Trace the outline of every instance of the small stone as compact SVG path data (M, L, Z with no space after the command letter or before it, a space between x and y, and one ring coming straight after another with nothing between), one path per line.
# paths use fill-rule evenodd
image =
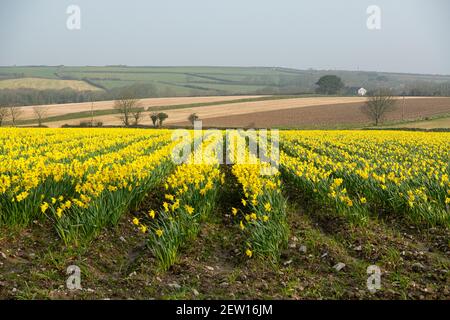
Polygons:
M13 288L12 291L13 293L17 291L17 288Z
M286 261L282 264L285 266L286 266L292 263L292 259L287 261Z
M175 289L181 289L181 286L177 283L176 282L168 284L169 287Z
M416 262L418 263L414 263L412 266L412 269L416 271L421 271L425 269L425 266L423 264Z
M7 259L7 257L4 253L0 251L1 258L2 257L5 259Z
M289 246L289 248L296 248L296 244L294 243L290 243Z
M129 275L130 278L137 275L136 271L135 271L131 273Z
M210 266L206 266L206 270L207 269L211 271L214 271L214 268Z
M337 271L341 271L346 265L344 263L340 262L336 264L333 268Z
M356 247L353 249L356 251L361 251L362 250L362 246L360 245Z
M432 288L424 288L420 290L423 292L426 293L432 293L433 292Z
M198 296L199 294L199 292L194 288L193 287L192 291L195 296Z
M229 283L225 282L224 282L220 283L221 288L222 287L226 287L229 286Z
M244 274L241 274L239 277L240 280L246 280L247 278L248 277Z
M92 288L87 288L86 291L92 293L96 290L90 289Z
M306 253L307 251L307 247L305 245L301 245L299 248L299 251L303 253Z
M125 243L126 241L126 240L122 235L121 237L120 235L119 240Z
M292 239L295 243L296 242L298 241L298 238L295 236L293 236Z

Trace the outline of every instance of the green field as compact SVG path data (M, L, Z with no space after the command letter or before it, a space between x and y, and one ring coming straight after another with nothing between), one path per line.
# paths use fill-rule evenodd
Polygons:
M407 128L428 129L435 129L450 128L450 116L446 116L448 117L438 117L434 119L417 121L408 123L400 124L394 126L390 126L388 127L399 128Z
M90 84L84 81L78 80L61 80L55 79L33 78L27 78L9 79L0 81L0 89L13 89L26 88L39 90L43 89L58 90L66 89L66 88L78 91L95 91L102 90L97 87Z
M17 79L12 89L27 78L39 78L59 80L78 80L108 91L137 84L150 87L155 96L221 95L258 94L293 94L314 92L315 84L320 77L327 74L335 74L341 77L349 90L348 94L352 94L354 89L362 86L371 89L381 87L388 87L398 91L409 90L415 86L425 87L430 85L441 86L445 91L450 88L450 76L403 74L358 71L316 70L301 70L282 68L256 67L130 67L126 66L78 67L54 66L31 66L29 67L0 67L0 88L8 88L9 79ZM49 86L42 85L40 89L49 89Z

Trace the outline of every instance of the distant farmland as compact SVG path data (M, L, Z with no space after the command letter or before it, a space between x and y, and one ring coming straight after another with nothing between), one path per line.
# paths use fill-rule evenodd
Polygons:
M179 124L185 125L190 123L187 120L190 114L195 113L203 120L210 118L221 117L228 117L232 118L238 115L246 115L251 116L262 111L270 111L321 105L328 104L359 102L365 101L365 98L357 97L310 97L285 99L279 96L273 97L258 97L246 96L247 100L242 103L242 99L238 99L231 97L212 97L153 99L147 99L141 100L141 105L149 107L156 110L163 108L169 117L165 122L166 125ZM84 117L73 119L68 118L55 121L46 121L46 125L53 127L59 127L65 124L73 125L77 125L82 121L88 121L92 118L87 113ZM111 113L95 116L95 121L99 121L106 125L121 125L121 121L118 114ZM91 105L87 103L80 104L72 104L60 109L56 105L48 109L57 112L61 115L78 110L84 110ZM149 116L152 111L145 111L143 115L141 124L150 125L151 121ZM93 105L109 110L113 105L113 101L104 103L99 102ZM32 108L28 107L23 107L24 113L26 113L30 119L33 117ZM193 102L204 101L205 105L197 106L194 104L183 104L187 101ZM164 107L164 103L160 100L167 100L167 107Z
M367 126L371 124L370 120L360 110L361 102L346 102L342 99L341 103L333 103L284 109L227 116L213 117L204 120L203 125L215 127L279 127L312 129L317 128L352 128L356 127ZM433 117L450 114L450 98L418 98L407 98L403 109L401 100L400 100L395 111L386 114L385 122L390 123L396 123ZM436 121L439 128L446 128L450 127L448 121L442 121L435 120L428 124L428 128L436 127ZM416 122L404 125L399 124L398 127L420 127L427 128L427 125L423 126L416 126ZM186 121L181 124L187 125Z
M97 115L100 114L104 116L112 116L116 119L116 113L114 109L114 105L115 101L104 101L63 104L41 105L38 107L46 109L46 117L45 122L52 122L62 120L74 120L70 123L77 123L87 117L91 118L91 110ZM157 110L168 108L179 108L183 106L189 105L208 104L225 103L233 101L252 100L262 98L258 96L216 96L212 97L184 97L139 99L139 106L146 109L151 108ZM21 120L27 124L33 124L35 119L35 114L32 106L21 107Z
M150 95L146 97L237 95L288 94L313 93L315 89L315 84L320 77L327 74L335 74L342 78L348 89L348 94L356 94L355 88L364 87L370 89L385 87L391 88L399 92L413 88L417 86L422 87L426 84L441 85L448 90L450 82L450 76L385 73L379 72L324 70L302 70L283 68L253 67L137 67L117 66L87 67L43 66L41 67L0 67L0 88L7 88L10 83L7 79L16 79L13 87L22 82L27 83L27 78L35 78L52 79L56 81L69 80L80 81L108 92L135 85L145 88L144 92ZM45 85L40 88L45 89Z
M164 123L168 126L189 126L188 116L195 112L203 122L203 126L214 127L275 127L306 128L351 128L369 126L371 121L359 110L367 98L355 97L295 97L273 96L217 96L215 97L190 97L142 99L139 104L149 110L144 112L140 124L151 125L151 121L149 116L151 112L162 110L170 116ZM450 115L450 98L407 97L405 103L400 99L396 110L386 115L385 124L405 123L413 127L412 121L440 118ZM48 118L43 122L49 127L59 127L66 124L73 125L79 125L83 121L88 121L92 119L90 111L91 103L56 105L46 106ZM115 101L93 102L94 121L99 121L106 125L122 125L119 116L113 108ZM31 124L36 123L32 107L23 107L22 124Z
M19 78L17 79L9 79L0 81L0 89L16 89L23 88L39 90L55 90L70 89L78 91L95 91L102 90L84 81L76 80L61 80L55 79L33 78Z

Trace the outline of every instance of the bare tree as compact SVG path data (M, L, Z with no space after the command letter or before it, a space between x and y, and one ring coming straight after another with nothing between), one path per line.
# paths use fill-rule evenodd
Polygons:
M154 112L152 113L151 113L150 117L152 121L154 127L156 127L158 123L158 113Z
M9 108L9 113L13 126L16 126L17 121L20 117L22 115L23 111L20 107L14 105L10 105Z
M190 124L194 125L194 122L198 120L199 120L199 115L198 117L197 113L193 113L189 115L188 120L192 123Z
M138 126L140 121L141 121L144 110L144 108L135 108L131 110L131 115L133 119L133 125Z
M38 126L40 127L43 125L43 121L47 116L48 112L48 108L44 107L33 107L33 111L35 115L38 122Z
M376 126L382 121L386 113L390 112L395 110L396 106L396 101L391 91L387 89L379 89L371 94L368 98L367 102L361 107L361 111L365 114L372 120L373 120Z
M0 128L9 116L9 111L7 107L5 106L0 106Z
M128 127L130 125L130 121L133 117L133 111L138 108L139 104L139 99L135 98L135 96L130 92L124 92L115 102L114 109L116 109L120 115L119 117L122 122L124 126Z
M159 126L162 127L164 121L169 117L166 113L162 112L160 113L157 114L157 115L159 123Z

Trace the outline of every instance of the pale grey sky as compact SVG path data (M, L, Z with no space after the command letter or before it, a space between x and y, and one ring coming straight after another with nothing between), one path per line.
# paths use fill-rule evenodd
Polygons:
M0 0L0 65L103 65L118 64L162 66L198 65L225 66L274 66L300 68L335 69L450 74L450 1L446 0L278 0L136 0L119 1L110 0ZM71 30L66 28L66 8L73 3L81 8L81 30ZM370 5L378 5L381 9L381 30L368 30L366 9Z

